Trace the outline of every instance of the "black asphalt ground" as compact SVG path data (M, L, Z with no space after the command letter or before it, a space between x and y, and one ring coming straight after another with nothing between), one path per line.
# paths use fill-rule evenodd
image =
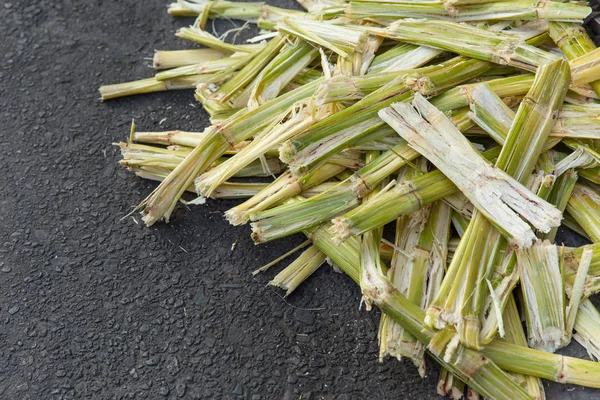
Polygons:
M173 37L176 29L190 22L166 15L167 0L126 1L120 0L5 0L0 3L0 155L0 204L0 399L412 399L436 399L437 367L429 360L426 379L421 379L410 362L390 360L378 365L376 336L379 313L359 310L360 292L348 278L324 267L286 301L278 291L264 286L273 274L253 278L249 273L303 241L298 236L255 248L246 227L232 228L221 215L236 202L221 201L190 209L179 207L171 223L145 229L137 215L122 219L156 184L138 179L116 165L120 157L112 142L126 139L132 118L142 130L200 130L207 125L207 117L188 92L155 94L99 103L97 86L150 76L149 61L154 49L184 48L190 45ZM547 392L549 399L600 399L600 392L572 386L551 385ZM582 347L572 346L569 353L585 357ZM232 26L220 22L216 27L222 32ZM291 0L273 4L291 6Z

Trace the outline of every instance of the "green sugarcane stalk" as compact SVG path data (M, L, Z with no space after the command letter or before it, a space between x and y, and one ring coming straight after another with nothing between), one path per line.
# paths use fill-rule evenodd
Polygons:
M252 85L252 91L250 94L249 103L251 107L256 107L264 103L277 97L282 90L299 74L314 60L318 53L316 49L308 43L296 39L292 44L286 45L283 49L261 72L257 78L257 82Z
M398 219L396 233L396 247L404 251L395 251L390 270L388 272L388 277L395 287L413 303L424 309L433 298L439 287L446 267L447 249L447 243L449 238L451 209L441 201L430 207L426 207L412 214ZM403 328L393 321L387 321L386 347L387 353L398 358L402 356L410 357L418 368L420 375L425 376L425 363L423 357L424 349L413 336L405 332Z
M448 6L448 3L444 4L425 1L419 1L388 3L377 1L362 0L360 1L352 1L344 11L346 17L354 21L365 19L375 19L387 21L393 21L403 18L426 18L438 20L446 20L458 22L504 20L527 20L544 19L550 21L570 21L579 23L589 15L592 10L588 7L577 4L567 4L557 1L549 1L541 2L533 0L523 1L504 1L488 2L481 4L465 4Z
M561 214L554 207L528 191L526 187L491 165L473 148L471 144L443 113L430 104L420 94L416 94L412 105L397 103L379 113L380 117L397 131L412 147L438 167L461 191L477 208L480 212L518 247L523 248L530 246L535 239L534 233L524 219L545 232L560 224Z
M250 214L256 214L295 196L296 196L329 179L343 171L346 167L335 164L328 163L316 168L300 178L295 177L288 171L279 176L273 183L269 185L255 196L249 199L245 202L225 212L225 216L232 225L239 225L248 222L250 218Z
M574 169L570 169L558 177L555 182L548 198L548 201L553 204L562 212L566 211L567 203L570 198L578 178ZM555 240L558 228L552 228L548 233L542 234L539 237L543 240L547 240L551 242Z
M507 250L508 242L499 236L496 230L479 212L475 212L459 247L454 255L444 282L436 300L427 312L427 323L431 326L442 327L448 324L456 326L461 336L462 343L469 347L481 347L480 340L481 324L485 324L482 312L486 309L483 303L489 292L485 280L491 280L495 259L504 259L508 278L513 274L515 260L514 254ZM531 89L519 108L497 162L496 166L523 183L528 180L551 130L553 113L562 104L569 82L569 73L565 62L558 61L540 68ZM510 292L510 286L515 283L514 279L509 278L501 288L503 292ZM484 343L492 339L495 322L484 336ZM478 260L486 260L485 268L481 268ZM545 82L555 82L550 86Z
M230 79L229 79L205 100L212 103L214 102L222 104L231 99L250 83L279 53L288 38L284 35L278 35L269 41L265 47L257 52L249 62L245 62L243 68Z
M552 354L497 340L493 340L483 351L484 359L496 363L499 367L508 371L534 376L562 383L570 383L593 387L600 387L600 365L594 362L558 355ZM425 313L395 290L386 278L381 273L374 276L379 280L383 281L384 286L376 292L381 294L376 298L375 304L385 313L399 323L419 340L426 344L433 338L434 332L424 325ZM326 224L318 228L313 228L304 232L315 245L358 284L360 279L360 242L358 238L353 237L340 244L335 241L330 230L330 225ZM455 370L461 366L457 364L447 370L470 384L478 377L467 376ZM461 351L466 357L477 353L481 359L481 353L459 345ZM514 399L515 393L511 391L508 395L496 392L494 398ZM490 397L490 393L482 388L475 387L481 394ZM496 383L491 387L501 391L503 386ZM440 363L444 362L443 358L434 355L434 359ZM511 385L516 385L511 379Z
M427 67L402 74L379 90L367 96L357 103L330 117L317 124L298 138L285 143L280 150L282 160L289 165L293 173L299 173L316 164L324 161L327 157L358 140L371 133L381 122L377 117L377 112L392 103L399 101L410 101L415 90L430 95L479 75L490 68L490 64L458 57L434 68Z
M326 257L314 244L305 251L287 267L275 276L268 284L282 289L286 291L285 297L290 295L294 290L314 273L319 267L325 263Z
M160 219L168 220L170 215L183 191L191 184L194 178L204 171L230 147L255 135L281 117L281 113L287 113L292 105L310 98L315 92L321 81L317 80L285 94L257 108L236 114L221 124L208 128L208 134L190 154L137 208L145 208L142 212L145 223L150 226Z
M268 149L279 144L287 139L304 131L304 130L330 115L333 110L328 106L316 109L315 111L313 107L306 107L297 112L286 121L276 125L271 130L267 130L257 137L247 146L242 149L225 163L214 169L207 171L195 179L195 186L198 194L206 197L210 197L213 191L222 183L238 172L241 169L263 155Z
M172 90L178 90L193 89L199 84L212 78L213 74L203 74L199 75L193 75L176 78L168 80L159 80L154 77L145 79L122 83L101 86L99 90L101 96L101 100L104 101L121 97L134 95L160 92Z
M156 50L153 59L153 68L159 70L169 69L174 68L198 64L216 60L228 57L229 53L207 48L202 49L192 49L180 50L162 51Z
M412 69L420 67L424 65L433 59L443 54L443 51L423 46L417 46L403 43L397 45L386 51L376 56L372 61L368 69L368 74L391 72Z
M218 0L220 1L209 1L179 0L176 2L169 4L168 11L170 15L180 17L197 16L206 13L208 18L214 19L218 18L231 19L236 19L254 22L261 16L265 3L261 2L233 2Z
M577 184L574 188L571 196L568 201L566 210L583 229L588 236L595 242L600 241L600 195L595 187L589 185Z
M439 171L435 170L406 182L401 182L395 187L379 195L368 204L362 205L333 221L336 240L341 242L354 235L358 235L393 221L400 216L414 211L419 208L457 192L458 190L454 184ZM371 184L365 184L357 179L357 184L354 190L358 193L368 192ZM498 156L500 148L496 147L484 152L484 156L491 160ZM370 166L368 164L363 170Z
M597 61L600 54L600 48L597 48L585 54L573 59L569 62L571 69L571 78L574 85L579 85L597 81L600 80L600 65Z
M551 352L568 345L570 338L567 334L565 320L565 293L563 285L563 275L557 247L547 242L539 242L529 249L516 251L521 279L521 284L527 320L527 328L530 347Z
M548 27L548 32L553 41L561 50L569 60L574 59L592 51L597 48L594 43L587 33L582 25L577 23L559 22L549 22ZM590 85L596 94L600 95L600 81L590 82Z
M520 316L514 296L510 294L503 311L503 318L505 333L505 340L510 343L525 347L528 347L527 339L522 324ZM545 393L542 381L538 378L530 375L513 373L511 374L521 386L525 388L532 397L537 400L545 400Z
M464 394L465 384L449 372L445 368L441 368L438 380L437 389L437 393L442 396L448 396L452 400L458 400L463 398Z
M203 45L207 47L218 51L230 53L254 53L265 46L263 45L238 45L227 43L215 37L209 33L201 29L194 27L180 28L176 33L177 37L195 42Z
M589 299L584 301L583 301L579 307L574 327L576 332L573 336L574 339L587 350L588 354L593 361L594 357L596 360L600 359L600 313Z
M295 233L333 218L341 213L354 207L360 203L362 198L366 195L388 176L418 155L403 142L393 149L376 158L348 179L341 183L332 191L301 202L289 205L282 205L269 210L249 215L252 221L253 239L258 243L275 239ZM289 219L294 220L294 224L287 223Z
M526 392L493 363L477 352L461 347L454 351L456 345L452 339L455 334L449 330L435 332L412 332L418 340L428 343L427 350L440 364L462 380L476 387L479 391L492 398L530 398ZM391 317L398 322L404 311L396 308L402 302L407 303L418 310L419 308L399 293L384 275L379 255L379 234L372 231L364 234L360 243L360 269L359 282L363 296L363 300L369 311L371 304L375 304ZM470 364L476 373L472 374L467 369Z
M236 54L230 57L213 60L203 61L196 64L183 66L162 71L157 73L154 77L158 80L167 80L191 75L216 74L225 71L229 71L237 69L250 61L254 57L255 53L243 53L239 54ZM211 75L210 81L214 80L215 75Z
M367 40L367 35L365 30L358 27L343 25L337 25L328 21L319 21L308 18L283 18L276 23L275 29L281 32L292 35L319 46L330 50L344 58L348 58L350 53L355 52L361 52L365 47Z
M386 28L377 29L373 28L369 29L370 33L395 40L447 50L465 56L502 65L507 65L528 71L535 72L539 66L550 63L559 59L556 55L539 49L526 43L526 40L510 34L501 32L496 32L459 23L435 20L398 20ZM585 61L577 59L579 63Z

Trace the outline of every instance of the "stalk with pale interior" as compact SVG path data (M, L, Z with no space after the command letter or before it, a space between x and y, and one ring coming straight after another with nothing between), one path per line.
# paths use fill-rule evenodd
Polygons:
M486 219L483 215L476 211L454 255L438 296L426 313L428 326L442 327L449 325L455 326L461 335L461 342L469 347L480 348L482 339L484 343L492 339L497 324L494 313L483 314L486 309L484 301L489 295L489 289L485 279L492 281L492 274L497 263L506 267L506 278L495 289L501 308L506 300L500 295L509 293L512 285L516 284L514 277L514 254L508 247L508 243ZM569 82L569 71L565 61L559 61L541 67L527 96L520 105L496 164L497 168L502 169L522 183L526 183L529 179L552 127L552 117L562 104ZM479 260L486 260L483 269ZM487 334L481 335L482 330L487 330ZM553 82L553 86L546 83Z

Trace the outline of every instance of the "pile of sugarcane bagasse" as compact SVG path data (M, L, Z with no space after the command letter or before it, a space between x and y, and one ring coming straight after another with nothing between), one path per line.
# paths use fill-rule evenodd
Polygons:
M326 261L342 270L360 286L367 310L374 304L382 310L379 332L380 357L410 358L422 376L425 372L425 351L442 367L437 392L455 398L544 399L542 379L600 388L600 363L553 354L575 339L594 358L600 358L600 313L588 298L600 290L600 54L581 24L592 10L581 1L407 0L299 0L307 11L279 9L262 3L190 0L171 4L168 11L175 16L197 16L193 26L180 29L176 36L204 46L190 50L157 51L154 60L156 75L152 78L101 87L102 99L174 89L195 89L195 97L210 116L211 125L197 131L141 132L132 127L129 143L121 143L122 165L141 177L162 182L138 207L147 226L168 218L186 191L197 193L196 204L207 198L240 198L243 202L224 213L231 225L251 224L253 241L262 243L300 232L308 237L300 256L270 281L290 293ZM225 18L257 23L261 34L242 44L230 44L206 30L209 18ZM594 243L574 249L554 242L561 223ZM381 231L391 223L396 238L386 241Z

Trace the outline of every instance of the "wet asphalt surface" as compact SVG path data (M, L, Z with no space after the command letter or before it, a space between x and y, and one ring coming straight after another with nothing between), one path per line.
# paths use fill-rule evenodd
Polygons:
M99 103L97 86L151 76L150 59L154 49L190 48L189 44L175 38L174 31L190 21L167 16L166 1L11 0L0 2L0 143L0 203L0 399L9 399L333 399L436 399L437 367L429 360L426 379L421 379L409 360L377 362L378 312L359 310L360 290L346 277L324 267L285 301L279 291L265 286L273 273L252 277L250 272L304 241L298 235L256 248L251 241L248 227L232 228L221 215L237 201L210 201L205 206L177 209L171 223L145 228L137 214L123 219L130 209L156 186L118 167L119 153L111 143L126 139L132 118L141 130L201 130L209 122L190 91L146 95ZM573 386L550 385L547 391L548 399L600 399L600 392ZM583 348L573 345L567 352L585 358ZM215 24L220 33L232 27L226 22ZM272 3L290 7L291 1Z

